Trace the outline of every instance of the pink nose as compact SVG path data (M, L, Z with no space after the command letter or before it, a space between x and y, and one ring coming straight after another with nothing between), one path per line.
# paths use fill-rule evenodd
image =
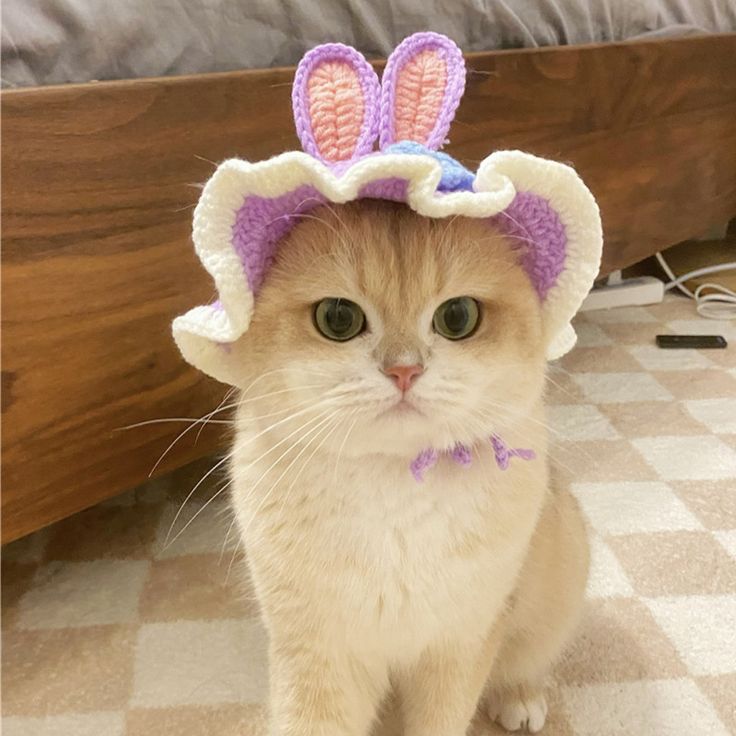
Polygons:
M406 392L410 388L414 382L424 371L423 367L418 364L413 365L399 365L383 370L385 374L393 378L397 386L402 392Z

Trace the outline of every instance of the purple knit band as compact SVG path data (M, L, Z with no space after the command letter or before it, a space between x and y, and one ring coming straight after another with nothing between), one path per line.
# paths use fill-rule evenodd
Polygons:
M422 482L424 478L424 473L438 462L439 454L436 450L430 448L421 452L410 464L410 469L413 476L417 482Z
M466 467L472 465L472 449L461 443L456 443L451 450L440 453L433 448L424 449L410 464L411 473L417 482L422 482L426 472L439 462L440 454L447 456L456 463ZM527 461L536 459L536 454L533 449L517 448L510 448L499 436L494 434L490 438L494 453L495 459L499 469L504 470L508 469L511 457L517 457Z
M551 206L548 200L530 192L518 192L511 204L494 219L500 228L509 236L518 240L518 245L523 254L521 260L523 266L541 299L545 299L549 291L556 283L564 267L566 255L567 237L565 228L558 214Z

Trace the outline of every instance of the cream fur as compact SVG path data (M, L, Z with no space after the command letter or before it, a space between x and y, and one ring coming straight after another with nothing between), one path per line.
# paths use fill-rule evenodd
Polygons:
M231 467L234 507L271 644L271 731L274 736L366 736L382 702L393 694L407 736L462 736L481 702L506 727L540 729L547 711L542 692L545 675L574 628L587 572L587 544L577 507L569 496L551 490L547 470L543 399L546 335L539 302L510 245L480 221L461 218L441 221L420 217L402 205L366 202L317 211L292 231L264 285L250 329L233 345L229 362L240 369L235 383L242 389ZM363 306L370 331L346 344L331 343L319 336L311 323L311 306L325 296L344 296ZM460 343L448 342L431 331L431 313L446 298L468 294L482 303L483 318L476 334ZM409 471L409 461L426 446L445 448L460 440L474 447L474 463L466 469L444 459L418 485ZM422 362L427 370L408 394L417 410L396 411L397 389L380 369L398 361ZM497 467L487 438L494 431L512 445L535 448L537 461L514 461L505 473Z

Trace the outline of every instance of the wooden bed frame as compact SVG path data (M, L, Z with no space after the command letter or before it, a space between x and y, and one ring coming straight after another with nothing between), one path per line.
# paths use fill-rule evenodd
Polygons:
M15 90L3 92L2 206L4 231L2 281L3 541L9 541L141 483L183 425L161 423L120 432L126 425L151 419L200 416L217 406L226 389L198 374L181 360L170 338L171 317L212 296L213 287L194 256L190 242L190 211L198 195L196 184L207 179L216 162L231 156L259 159L297 146L290 115L291 68ZM660 41L490 52L470 56L467 91L453 127L450 153L473 166L492 149L519 148L574 164L596 195L602 210L606 240L603 273L630 264L664 247L704 233L736 216L736 34ZM221 433L207 429L195 444L192 431L157 469L163 473L223 446Z

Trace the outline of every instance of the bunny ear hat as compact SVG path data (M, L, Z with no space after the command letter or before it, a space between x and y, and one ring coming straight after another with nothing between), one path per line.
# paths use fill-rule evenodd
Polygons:
M496 151L483 160L475 174L440 150L465 87L465 66L461 52L449 38L425 31L406 38L389 57L381 82L364 57L351 47L336 43L319 46L304 55L296 71L292 95L295 124L304 151L290 151L257 163L233 158L222 163L205 186L194 213L193 238L196 251L215 283L219 298L211 304L196 307L173 321L174 338L186 361L224 383L234 383L235 369L227 347L247 331L257 295L282 239L304 214L325 203L341 204L367 197L403 202L422 217L441 218L456 215L487 219L519 242L520 258L541 302L549 360L561 356L575 344L575 334L570 323L598 273L602 244L600 213L592 195L571 167L518 151Z

